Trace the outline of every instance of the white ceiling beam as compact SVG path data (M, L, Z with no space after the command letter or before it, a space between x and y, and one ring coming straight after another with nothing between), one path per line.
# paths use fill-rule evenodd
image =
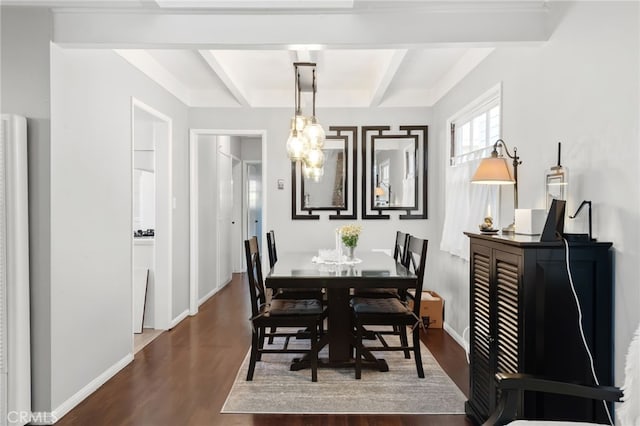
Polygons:
M483 48L481 49L469 49L440 80L435 83L431 91L431 95L428 104L433 105L456 85L469 73L483 61L487 56L493 52L494 48Z
M213 53L207 50L199 50L200 54L210 67L217 75L229 91L242 107L251 107L249 101L238 84L234 80L228 72L224 68L217 59Z
M518 7L519 2L501 2L509 4L502 8L490 9L456 8L448 10L412 9L360 11L356 9L325 13L316 11L285 13L268 12L238 13L200 13L183 11L150 13L100 11L58 10L53 13L54 22L53 41L65 47L130 48L159 48L230 49L237 48L270 49L277 48L296 49L291 46L310 45L326 48L414 48L424 46L466 45L479 47L516 43L537 43L547 41L555 28L549 9L541 3L538 8L525 1L526 7Z
M370 105L372 107L378 106L384 97L398 70L408 51L407 49L401 49L394 52L390 60L375 89L371 98Z
M133 49L120 50L116 49L115 52L139 70L168 91L175 96L186 105L191 106L190 90L182 84L179 80L146 51Z

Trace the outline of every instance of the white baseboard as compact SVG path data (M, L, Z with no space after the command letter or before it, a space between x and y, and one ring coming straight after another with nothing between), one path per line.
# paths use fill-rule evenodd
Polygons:
M133 354L129 353L123 358L105 371L100 375L71 397L64 402L52 412L36 412L32 413L32 425L50 425L54 424L75 407L89 396L131 362L134 358Z
M219 288L215 288L212 290L207 294L198 300L198 306L200 306L217 293L218 289Z
M443 325L443 329L467 352L469 345L468 341L463 340L465 339L457 333L454 329L445 322Z
M51 425L58 421L58 418L54 418L54 414L51 412L31 412L31 421L27 424L32 425Z
M189 316L189 309L187 309L180 314L174 319L172 320L170 324L169 329L173 329L176 326L183 320L187 317Z

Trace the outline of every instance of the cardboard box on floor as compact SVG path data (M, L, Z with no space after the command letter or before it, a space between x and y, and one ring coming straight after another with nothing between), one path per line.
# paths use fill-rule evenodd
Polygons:
M429 328L443 328L444 308L444 301L435 291L425 290L422 294L420 305L420 317L424 319L429 316ZM408 306L412 309L414 304L410 301Z

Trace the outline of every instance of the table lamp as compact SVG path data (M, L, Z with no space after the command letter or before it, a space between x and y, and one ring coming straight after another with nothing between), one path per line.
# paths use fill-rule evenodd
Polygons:
M480 184L502 185L509 184L514 184L514 213L518 206L518 178L517 171L518 165L522 163L517 153L517 148L514 148L514 154L511 155L505 143L502 139L498 139L494 144L490 157L482 159L476 171L471 180L471 183ZM506 159L502 154L498 152L498 147L503 148L508 157L512 159L513 171L512 175L507 163ZM513 223L502 229L503 233L515 233L515 215Z

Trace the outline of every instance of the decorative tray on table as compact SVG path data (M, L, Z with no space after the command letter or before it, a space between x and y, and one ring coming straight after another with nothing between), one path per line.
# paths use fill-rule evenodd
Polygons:
M481 229L480 232L484 234L495 234L499 232L499 229Z

